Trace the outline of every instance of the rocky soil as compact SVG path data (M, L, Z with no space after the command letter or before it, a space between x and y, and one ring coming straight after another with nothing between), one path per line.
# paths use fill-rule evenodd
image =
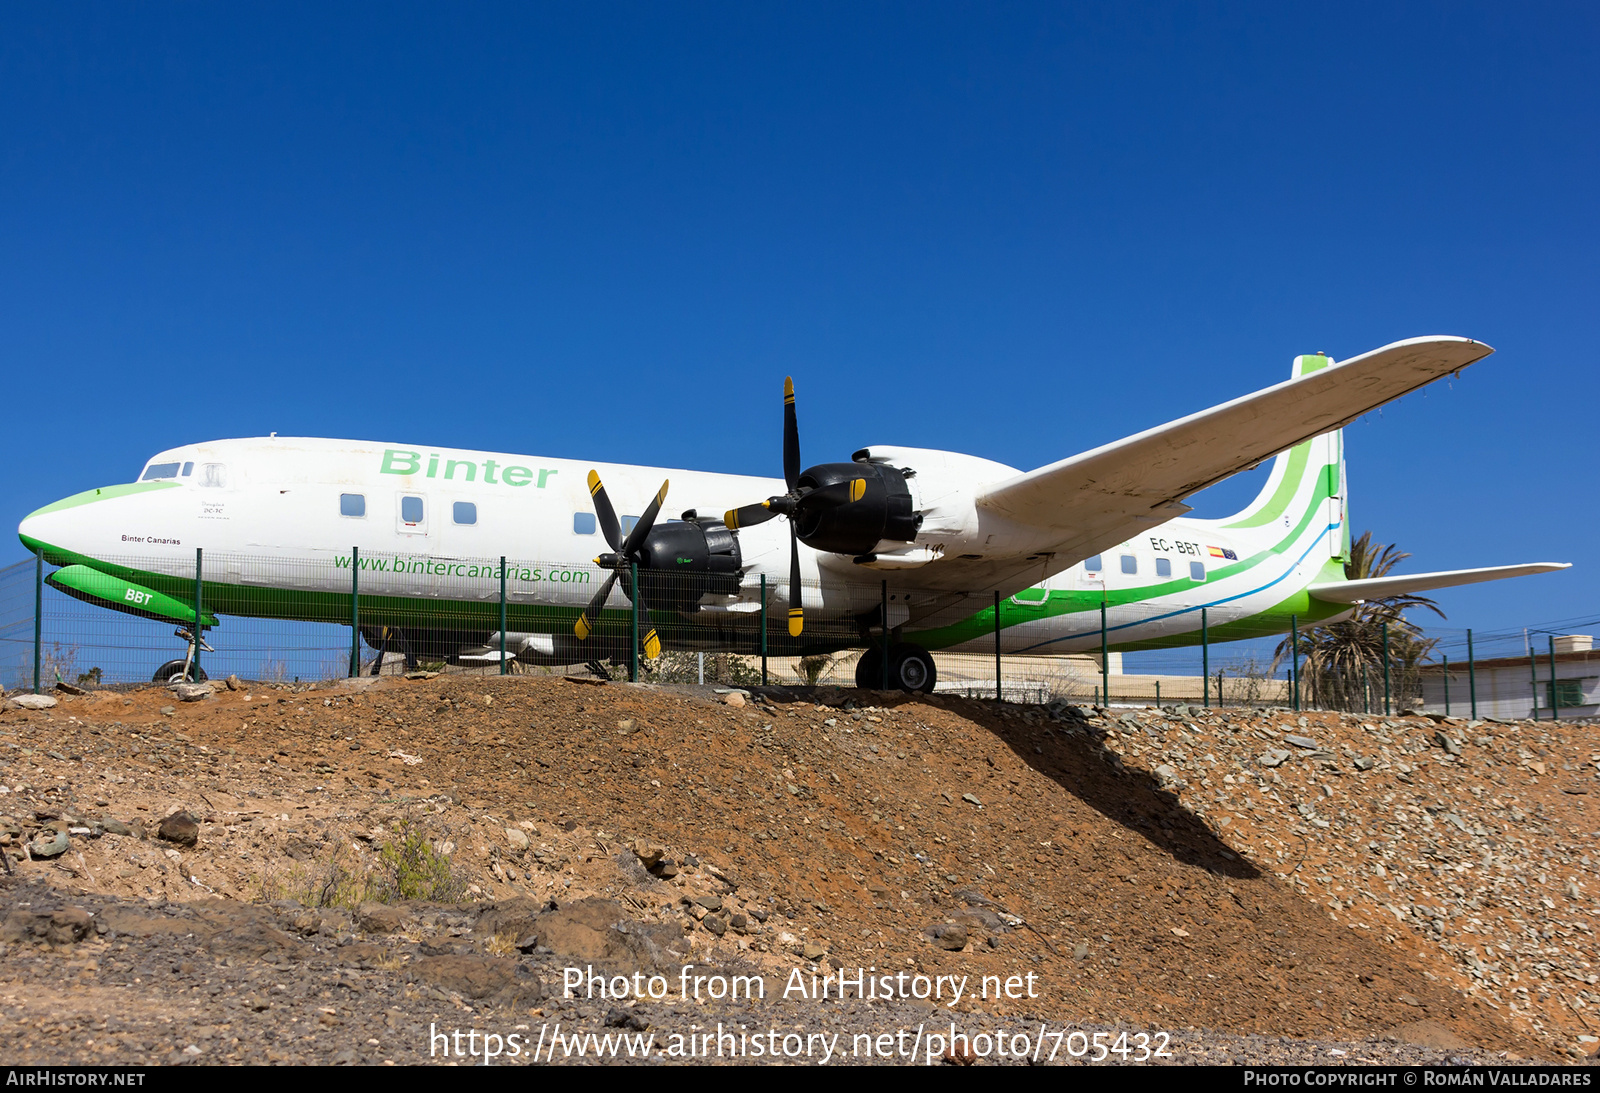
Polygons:
M0 1001L10 1062L451 1062L498 1040L499 1061L593 1059L600 1045L571 1036L652 1036L638 1061L702 1060L720 1025L724 1056L829 1061L1076 1062L1106 1051L1107 1061L1310 1062L1584 1060L1596 1045L1594 804L1600 759L1587 726L1169 709L1083 711L839 690L718 694L708 688L584 684L554 678L445 676L302 686L244 684L181 697L168 689L106 690L0 713L0 844L12 872L0 876ZM942 990L936 998L814 998L813 990L857 971ZM606 997L566 997L568 967L606 975ZM737 977L763 984L764 1001L712 997Z

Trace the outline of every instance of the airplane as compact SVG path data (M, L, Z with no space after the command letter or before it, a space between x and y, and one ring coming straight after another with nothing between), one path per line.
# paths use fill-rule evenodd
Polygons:
M1365 600L1567 568L1567 563L1532 563L1351 581L1343 574L1350 547L1342 425L1490 355L1492 348L1468 338L1410 338L1340 362L1321 354L1296 356L1289 380L1028 472L958 452L872 444L843 461L803 467L793 382L785 382L782 480L406 445L274 436L180 445L151 457L136 481L78 493L32 512L18 527L22 544L57 568L47 581L68 595L121 612L178 624L192 644L228 615L339 623L356 626L380 665L386 653L491 666L505 656L527 664L570 665L672 649L757 649L782 657L862 648L857 685L932 692L938 680L934 651L1066 654L1158 648L1215 641L1272 635L1345 616ZM1185 497L1273 458L1262 492L1239 513L1220 519L1189 519ZM676 520L658 520L669 491L692 506ZM188 658L158 668L157 681L185 678ZM195 618L196 548L203 549L203 603ZM639 516L618 519L611 489L628 505L646 501Z

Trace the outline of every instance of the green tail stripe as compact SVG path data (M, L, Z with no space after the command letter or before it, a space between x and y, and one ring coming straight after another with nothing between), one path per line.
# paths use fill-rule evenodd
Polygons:
M1265 507L1252 516L1224 525L1228 528L1246 528L1262 526L1273 522L1281 517L1298 490L1310 456L1311 441L1306 441L1292 449L1289 455L1285 473Z

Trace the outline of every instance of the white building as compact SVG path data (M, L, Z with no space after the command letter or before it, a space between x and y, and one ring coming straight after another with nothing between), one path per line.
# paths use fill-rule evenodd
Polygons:
M1466 663L1450 663L1448 675L1441 665L1426 665L1420 671L1424 711L1470 716L1475 692L1477 716L1508 719L1551 718L1552 668L1550 653L1535 650L1533 656L1501 657L1473 661L1470 673ZM1589 635L1568 635L1555 638L1553 699L1560 718L1600 715L1600 651L1595 651Z

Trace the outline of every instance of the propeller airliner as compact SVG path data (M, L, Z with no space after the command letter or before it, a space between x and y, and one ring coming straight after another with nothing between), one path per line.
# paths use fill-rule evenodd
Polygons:
M652 659L663 649L753 649L763 617L773 656L865 648L856 682L876 687L887 663L890 685L917 692L935 687L934 651L995 652L1049 655L1197 644L1205 611L1211 641L1270 635L1345 615L1360 601L1559 569L1566 563L1534 563L1349 581L1343 571L1350 548L1342 425L1491 354L1488 345L1455 336L1404 340L1343 361L1303 354L1287 381L1031 471L949 451L873 444L844 461L803 467L793 383L785 384L781 480L414 446L275 436L188 444L154 455L136 481L82 492L32 512L18 527L22 544L59 568L47 580L63 592L110 609L194 628L197 638L226 614L351 624L352 580L359 582L360 633L373 649L473 664L498 664L501 648L524 664L575 664L631 655L636 639ZM1244 510L1223 519L1189 519L1185 497L1273 458L1262 492ZM202 615L193 609L196 547L204 550ZM679 519L659 519L669 493L688 508ZM625 507L644 503L637 517L619 519L612 491ZM179 660L156 671L161 680L187 671ZM633 636L631 601L638 596L643 620ZM501 578L506 582L504 631L499 624Z

